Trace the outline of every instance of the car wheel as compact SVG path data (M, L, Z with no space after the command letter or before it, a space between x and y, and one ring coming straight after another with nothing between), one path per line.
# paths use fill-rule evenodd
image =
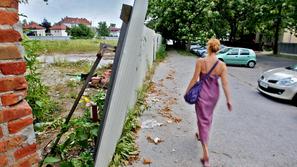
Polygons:
M249 61L247 65L249 68L254 68L256 64L256 62L254 61Z

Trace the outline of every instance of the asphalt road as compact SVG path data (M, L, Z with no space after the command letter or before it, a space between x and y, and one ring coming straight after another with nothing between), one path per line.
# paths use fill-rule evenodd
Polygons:
M279 58L262 56L258 56L258 61L256 67L252 69L244 67L239 67L229 66L229 77L232 94L234 108L233 112L229 113L226 108L224 95L221 89L220 100L216 106L209 144L211 165L215 167L297 167L297 108L287 103L279 102L263 96L256 90L257 80L263 71L268 69L290 65L297 62L297 61ZM153 121L164 124L161 126L156 126L152 128L141 128L137 141L140 152L140 160L133 163L133 167L149 166L143 164L143 159L148 159L152 161L150 167L197 167L202 166L199 161L202 154L200 143L196 140L194 135L197 130L194 107L185 103L182 96L194 70L195 57L180 56L174 50L169 53L169 58L159 65L156 70L153 80L155 87L149 94L148 101L150 108L142 115L141 119L142 123ZM154 144L148 141L147 137L153 138L158 137L164 141L158 144ZM177 121L179 117L181 122Z

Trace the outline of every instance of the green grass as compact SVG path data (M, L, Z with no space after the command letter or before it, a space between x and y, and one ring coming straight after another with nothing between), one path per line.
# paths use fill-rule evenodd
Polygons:
M111 40L85 39L74 39L76 40L57 41L40 41L41 45L45 48L45 54L62 54L81 53L94 53L98 52L100 43L106 43L115 46L117 45L117 41L115 40Z
M180 49L176 51L181 55L186 56L191 56L198 57L196 55L190 52L185 50Z

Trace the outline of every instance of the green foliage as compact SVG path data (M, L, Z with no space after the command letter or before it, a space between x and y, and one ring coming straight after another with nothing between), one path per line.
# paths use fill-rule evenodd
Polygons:
M98 23L98 27L97 31L99 36L102 37L109 36L110 35L110 31L106 23L107 22L100 22Z
M157 61L161 61L165 59L167 57L166 46L167 45L162 44L156 54L156 57Z
M58 164L62 167L94 167L94 159L93 161L95 142L95 138L97 137L99 128L99 122L92 122L89 109L86 109L82 117L75 118L71 119L68 126L64 126L62 128L70 131L66 133L67 135L63 143L60 143L57 147L57 155L54 156L52 155L43 160L45 164ZM106 94L103 90L100 90L97 95L92 98L97 104L99 108L103 108L105 98Z
M244 36L245 35L254 34L258 32L271 36L276 33L277 21L279 19L281 23L280 30L287 28L291 30L296 30L297 20L297 0L195 0L191 1L183 0L149 0L148 22L148 26L159 32L167 39L171 39L179 41L193 41L203 43L210 37L215 36L218 38L226 40L233 41Z
M49 95L48 94L48 88L43 84L41 80L40 73L38 73L39 63L37 59L37 55L38 56L43 52L43 48L42 47L38 41L25 39L26 40L23 40L22 44L25 48L26 52L25 59L27 63L27 69L26 78L28 82L28 94L26 98L26 99L32 108L33 114L35 117L37 121L47 121L52 118L52 113L57 109L57 105L51 100Z
M92 29L86 26L87 25L80 24L79 25L74 27L70 29L70 36L71 34L72 38L77 39L91 39L93 38L95 34L92 30Z

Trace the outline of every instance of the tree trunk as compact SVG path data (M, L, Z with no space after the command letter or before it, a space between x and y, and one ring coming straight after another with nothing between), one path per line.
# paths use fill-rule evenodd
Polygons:
M237 30L237 26L235 21L233 21L230 23L231 31L229 38L229 42L234 42L236 35Z
M279 5L278 8L278 13L277 17L276 22L275 26L276 25L274 37L273 53L274 54L278 54L278 49L279 33L282 19L281 21L281 19L282 5Z

